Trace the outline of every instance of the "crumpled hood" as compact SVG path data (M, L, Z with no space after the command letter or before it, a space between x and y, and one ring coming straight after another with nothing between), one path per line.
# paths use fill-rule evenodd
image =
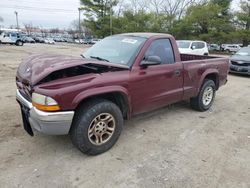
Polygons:
M86 64L94 64L103 65L120 68L128 69L128 67L124 65L118 65L111 63L96 60L92 59L84 59L80 57L79 58L70 56L58 55L39 54L41 55L34 55L27 58L23 60L19 66L17 71L17 75L18 79L24 83L28 84L33 85L33 86L53 72L56 71L76 66Z

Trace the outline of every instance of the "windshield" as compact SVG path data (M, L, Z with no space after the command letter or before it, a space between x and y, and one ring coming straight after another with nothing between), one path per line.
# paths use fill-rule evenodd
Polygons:
M191 43L192 42L184 41L177 41L177 44L178 48L189 48Z
M243 48L239 50L236 54L236 55L245 56L250 56L250 48Z
M83 56L86 58L95 58L95 59L108 61L112 63L119 64L127 65L129 66L132 59L136 56L142 45L145 41L147 39L140 37L120 36L111 36L113 37L108 37L100 41L93 46L84 53L83 52Z

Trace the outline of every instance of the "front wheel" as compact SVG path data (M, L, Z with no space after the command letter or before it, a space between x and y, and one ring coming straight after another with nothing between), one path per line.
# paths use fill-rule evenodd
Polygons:
M23 46L23 42L19 40L16 42L17 47L18 46Z
M86 154L93 155L100 154L108 150L115 144L119 137L122 130L123 124L123 117L121 111L118 106L111 102L106 100L94 100L96 101L91 101L87 103L80 107L76 113L72 126L70 133L71 139L74 145L81 151Z
M191 98L190 103L191 103L191 107L196 110L203 112L203 111L207 111L212 105L215 97L216 91L216 87L214 81L212 80L205 79L205 80L197 97L193 98Z

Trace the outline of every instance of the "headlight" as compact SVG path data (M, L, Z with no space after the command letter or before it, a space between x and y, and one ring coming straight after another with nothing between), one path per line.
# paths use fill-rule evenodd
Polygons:
M32 96L32 105L38 109L44 111L56 111L60 110L60 108L58 104L55 100L50 97L42 95L37 93L33 93Z

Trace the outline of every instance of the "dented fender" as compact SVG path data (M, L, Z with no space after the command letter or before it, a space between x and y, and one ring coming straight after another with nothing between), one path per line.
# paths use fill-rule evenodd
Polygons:
M130 112L132 111L131 106L131 97L127 89L121 86L107 86L103 87L93 88L83 91L76 96L75 97L73 100L72 105L72 106L75 110L79 104L86 99L90 97L92 97L104 94L117 92L122 94L126 101Z

